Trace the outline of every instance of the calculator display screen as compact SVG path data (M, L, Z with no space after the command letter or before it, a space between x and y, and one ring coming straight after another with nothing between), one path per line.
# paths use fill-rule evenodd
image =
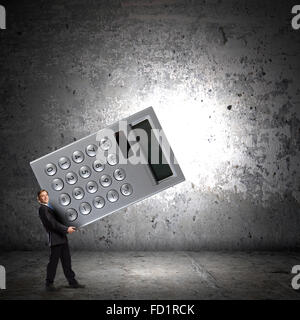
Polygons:
M132 129L143 129L147 135L148 139L148 164L156 180L156 181L160 181L172 175L173 175L173 173L167 161L166 160L158 141L157 142L156 136L151 142L151 134L152 128L150 122L146 119L132 126ZM153 159L159 159L158 163L151 163L151 158L152 152L155 152L155 150L159 150L159 157L155 157L155 155L154 155ZM143 145L141 140L139 144ZM146 145L143 147L147 147Z
M125 158L127 159L128 158L128 154L130 149L130 145L126 137L125 133L121 130L122 131L115 132L115 138L124 157Z

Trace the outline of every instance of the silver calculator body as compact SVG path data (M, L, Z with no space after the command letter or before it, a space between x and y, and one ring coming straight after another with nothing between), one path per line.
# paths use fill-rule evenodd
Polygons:
M149 107L105 128L31 162L30 165L41 188L48 191L50 202L57 212L62 223L68 226L83 227L114 212L153 195L185 180L183 174L152 107Z

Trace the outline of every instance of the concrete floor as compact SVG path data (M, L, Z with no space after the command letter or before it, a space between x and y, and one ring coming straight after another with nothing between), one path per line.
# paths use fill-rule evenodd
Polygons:
M58 269L55 283L60 290L54 293L45 292L44 285L45 269L49 253L45 251L32 252L26 251L0 253L0 264L6 268L6 290L0 290L0 299L177 299L300 299L300 294L291 288L291 280L293 276L291 272L292 266L300 264L300 253L296 252L194 252L188 251L166 252L96 252L76 251L72 252L73 268L77 275L77 279L88 287L81 289L72 289L66 288L66 284L60 263Z

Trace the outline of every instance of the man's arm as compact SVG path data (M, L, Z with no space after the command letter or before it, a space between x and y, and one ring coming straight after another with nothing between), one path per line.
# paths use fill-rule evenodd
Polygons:
M47 209L45 206L41 206L39 210L39 214L40 218L41 219L44 226L48 229L52 231L64 234L67 234L68 232L68 227L62 224L55 219L51 214L47 214Z

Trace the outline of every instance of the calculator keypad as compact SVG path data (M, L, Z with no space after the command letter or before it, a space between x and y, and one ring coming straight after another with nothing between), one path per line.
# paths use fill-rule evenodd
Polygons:
M127 196L131 195L133 191L132 186L128 183L123 183L126 178L126 173L124 169L118 166L119 159L116 153L106 153L106 161L95 159L88 160L96 156L99 148L94 144L88 144L84 149L72 151L71 156L62 156L57 159L57 163L53 162L47 164L44 170L47 175L52 177L51 186L54 191L58 192L57 198L60 205L65 208L65 216L67 221L72 222L78 219L79 215L88 215L96 210L100 210L105 207L110 203L115 203L123 196ZM106 152L111 148L112 144L111 140L107 136L100 141L99 145L102 150Z

